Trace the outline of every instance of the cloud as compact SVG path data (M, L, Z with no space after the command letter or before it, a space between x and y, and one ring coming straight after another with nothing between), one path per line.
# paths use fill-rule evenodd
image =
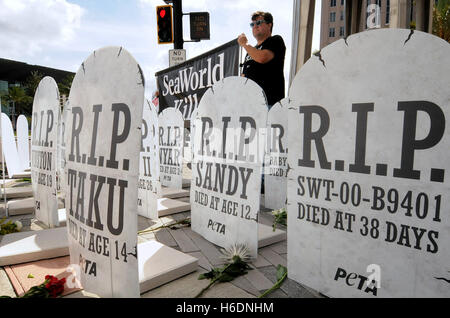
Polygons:
M28 56L32 56L39 52L43 51L49 45L54 45L58 46L63 45L74 37L74 32L80 25L81 18L83 14L82 8L78 5L69 3L65 0L0 0L0 7L2 8L0 12L0 41L2 49L2 57L14 59L25 54Z

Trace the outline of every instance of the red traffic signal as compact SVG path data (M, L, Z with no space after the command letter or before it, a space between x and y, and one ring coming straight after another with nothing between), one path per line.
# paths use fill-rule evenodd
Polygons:
M157 30L158 44L166 44L173 43L173 36L172 13L172 6L168 5L163 6L156 6L157 20Z

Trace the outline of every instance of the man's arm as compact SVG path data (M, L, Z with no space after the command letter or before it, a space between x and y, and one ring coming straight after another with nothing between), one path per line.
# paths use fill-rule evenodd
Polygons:
M241 34L238 38L238 42L240 46L244 48L252 59L258 63L264 64L269 62L273 59L275 55L272 51L267 49L259 50L252 46L247 43L248 41L245 35L246 34Z

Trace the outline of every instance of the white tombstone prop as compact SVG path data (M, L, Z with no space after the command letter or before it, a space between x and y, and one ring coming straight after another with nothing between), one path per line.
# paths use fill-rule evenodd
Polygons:
M57 210L57 188L56 171L57 155L56 151L57 145L57 122L60 115L59 93L57 85L53 78L46 76L40 82L36 90L33 103L32 128L31 136L32 140L31 153L31 172L33 192L35 203L35 211L37 219L50 227L54 227L59 225Z
M192 229L213 243L226 248L236 244L243 244L247 246L252 257L257 258L258 240L258 224L257 220L260 204L261 177L265 140L265 130L267 118L267 105L265 96L261 88L254 81L239 77L229 77L217 83L204 94L200 103L194 123L195 127L191 192L191 219Z
M195 108L192 113L191 115L190 126L190 151L188 152L190 156L191 157L188 157L189 162L191 162L192 164L193 156L194 143L195 129L195 124L194 124L197 113L198 108Z
M156 219L158 218L158 194L161 193L161 187L159 179L158 136L158 115L154 106L151 105L148 100L146 100L143 107L143 115L141 133L142 134L141 141L139 175L138 208L138 214L147 218Z
M287 168L287 157L288 151L287 144L288 120L287 115L288 99L286 98L275 104L268 113L267 132L267 140L265 161L264 174L265 181L264 202L264 207L272 209L279 209L286 207L287 189L287 180L286 176Z
M2 150L4 155L7 171L10 178L17 174L19 174L23 172L22 166L19 155L17 149L15 140L14 133L11 121L6 114L2 113L1 116L2 125L1 123L2 143Z
M184 129L184 134L183 153L183 163L190 163L192 160L192 151L191 153L192 147L191 148L192 141L191 134L189 129L185 128Z
M29 131L29 127L27 118L23 115L19 115L16 124L17 146L18 153L21 165L21 169L24 170L30 169L30 154Z
M63 109L60 113L60 117L58 121L58 125L57 130L58 128L57 157L57 165L58 193L65 195L64 189L65 191L65 175L64 171L65 167L65 152L66 146L65 141L66 125L68 114L69 103L67 101Z
M160 181L162 186L178 189L182 189L182 165L183 167L182 157L184 134L184 121L182 113L177 109L170 107L165 109L159 114L158 121L159 126L158 130L160 175Z
M363 32L335 42L322 50L319 58L311 58L299 71L290 89L289 124L288 144L289 148L288 162L291 169L288 174L288 272L290 278L330 296L339 297L449 297L450 231L449 198L450 186L448 151L450 147L449 125L445 121L450 118L450 45L443 40L427 33L400 29L382 29Z
M76 74L71 87L65 137L66 149L66 204L70 254L71 263L81 266L81 284L85 290L92 292L102 297L139 297L139 289L137 250L137 211L139 160L141 137L142 108L144 101L144 80L141 69L132 56L122 47L106 47L95 51L82 64Z

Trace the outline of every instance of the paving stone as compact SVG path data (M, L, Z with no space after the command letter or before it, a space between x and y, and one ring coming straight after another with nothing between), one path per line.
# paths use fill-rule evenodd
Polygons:
M273 285L278 281L277 278L277 267L273 266L267 266L269 267L264 267L259 269L264 275L266 277L273 283ZM286 278L281 285L280 288L285 293L285 297L287 297L287 295L289 292L287 278Z
M273 224L273 221L274 219L270 212L260 212L259 214L258 221L259 223L271 226L272 228Z
M252 265L257 268L267 266L271 266L272 264L268 261L260 254L258 252L258 256L257 259L252 262Z
M288 296L280 289L276 289L274 290L264 297L265 298L288 298Z
M272 287L273 283L261 272L257 268L253 268L253 269L248 271L248 272L244 277L259 291L266 290Z
M169 232L166 228L162 228L155 232L155 236L157 241L167 246L172 247L177 246L177 243Z
M242 289L248 293L253 295L257 297L260 295L260 291L255 288L245 276L240 276L231 281L232 284L241 289Z
M207 271L209 271L214 267L203 254L204 253L198 252L189 252L191 253L186 253L198 259L198 265L202 268Z
M16 295L7 275L3 268L1 266L0 271L0 296L5 296L16 297Z
M279 263L280 264L284 266L287 267L287 260L283 258L268 247L266 247L259 250L259 253L271 263L276 267Z
M269 246L270 248L271 249L278 254L286 254L287 252L287 241L285 241L283 242L277 243Z
M150 225L148 219L142 216L138 215L138 231L141 231L146 229L150 227Z
M101 298L97 295L89 292L84 291L86 290L82 290L65 296L62 298Z
M180 213L179 213L171 215L170 216L173 220L173 222L177 222L188 218L190 217L190 213L188 212L182 212Z
M288 278L287 279L287 284L288 292L287 294L289 298L323 298L325 297L316 291L300 284L295 281Z
M169 232L175 240L181 251L186 252L193 252L198 251L200 250L188 236L181 229L175 230L169 229Z
M279 242L286 241L287 237L287 233L288 232L277 229L274 232L272 227L264 224L259 223L258 226L258 247L262 248L263 247L271 245Z
M192 240L199 248L209 261L209 262L215 266L220 265L224 263L224 260L220 257L222 257L222 255L219 250L219 247L211 243L203 238L203 237L191 230L191 228L182 228L182 229Z

